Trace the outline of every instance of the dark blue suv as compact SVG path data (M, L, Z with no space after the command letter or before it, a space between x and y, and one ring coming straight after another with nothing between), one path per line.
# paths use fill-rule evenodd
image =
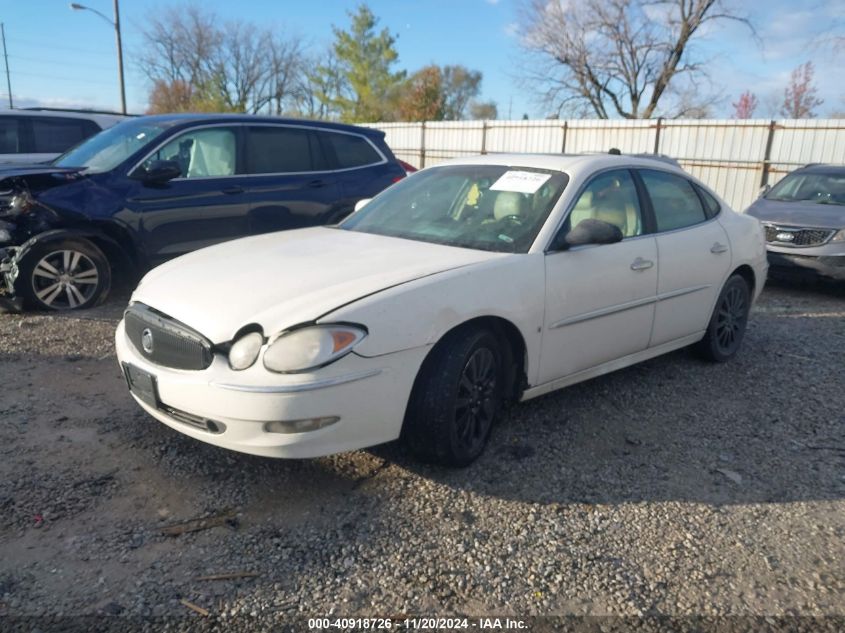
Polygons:
M87 308L103 301L110 287L112 272L133 277L169 258L230 239L274 231L336 223L350 213L358 200L372 197L406 175L378 130L334 123L241 115L180 115L142 116L119 124L87 140L48 165L0 168L0 301L45 309Z

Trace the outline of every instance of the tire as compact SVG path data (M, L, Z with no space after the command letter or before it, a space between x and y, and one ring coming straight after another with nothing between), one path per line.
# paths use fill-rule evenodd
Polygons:
M15 286L27 306L34 309L51 310L66 310L90 308L101 303L107 297L111 283L111 270L108 260L97 246L83 238L67 238L34 245L24 256L19 264L19 275Z
M441 340L425 360L413 388L403 429L403 439L410 450L422 460L454 467L462 467L470 464L482 453L487 443L492 427L501 413L503 402L502 394L505 375L502 348L496 337L486 329L474 328L456 331Z
M735 356L740 347L745 334L750 306L750 288L745 279L739 275L733 275L726 282L718 298L704 337L694 348L701 357L712 362L726 362Z

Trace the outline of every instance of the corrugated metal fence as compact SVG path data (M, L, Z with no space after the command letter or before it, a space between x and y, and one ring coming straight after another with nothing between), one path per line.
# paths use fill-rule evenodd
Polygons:
M416 123L376 123L370 125L386 132L388 144L399 158L419 167L429 166L449 158L487 153L516 152L563 153L604 152L615 146L625 153L660 153L676 158L686 170L708 184L737 210L742 210L755 199L762 185L775 183L785 174L799 166L814 162L845 164L845 120L640 120L451 121Z

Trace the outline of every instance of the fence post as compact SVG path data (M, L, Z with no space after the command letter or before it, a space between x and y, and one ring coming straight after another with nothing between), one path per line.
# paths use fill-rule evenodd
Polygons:
M659 150L660 138L661 128L663 117L658 117L656 124L654 145L653 152L656 155L660 153Z
M421 124L420 151L420 169L425 168L426 156L426 133L425 135L426 127L426 123L424 120Z
M567 135L568 129L568 120L565 120L562 129L563 137L562 139L561 154L565 154L566 152Z
M764 187L768 184L768 180L770 168L770 163L771 151L776 124L776 120L771 120L768 128L768 132L762 166L762 171L760 187Z
M486 143L488 123L486 119L482 121L482 127L481 150L482 155L486 154Z

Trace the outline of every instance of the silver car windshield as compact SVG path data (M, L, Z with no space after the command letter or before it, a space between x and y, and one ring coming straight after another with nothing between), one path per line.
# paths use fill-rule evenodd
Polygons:
M523 253L528 251L568 182L568 176L562 172L543 169L497 165L451 165L427 169L393 185L340 224L340 229L392 236L415 240L491 251Z
M772 188L770 192L765 195L765 199L779 201L806 201L829 204L845 205L845 174L829 173L793 173L786 176Z
M99 133L76 146L53 161L53 165L61 167L78 167L85 168L86 173L98 173L109 171L157 138L171 126L168 124L151 122L143 117L123 122Z

